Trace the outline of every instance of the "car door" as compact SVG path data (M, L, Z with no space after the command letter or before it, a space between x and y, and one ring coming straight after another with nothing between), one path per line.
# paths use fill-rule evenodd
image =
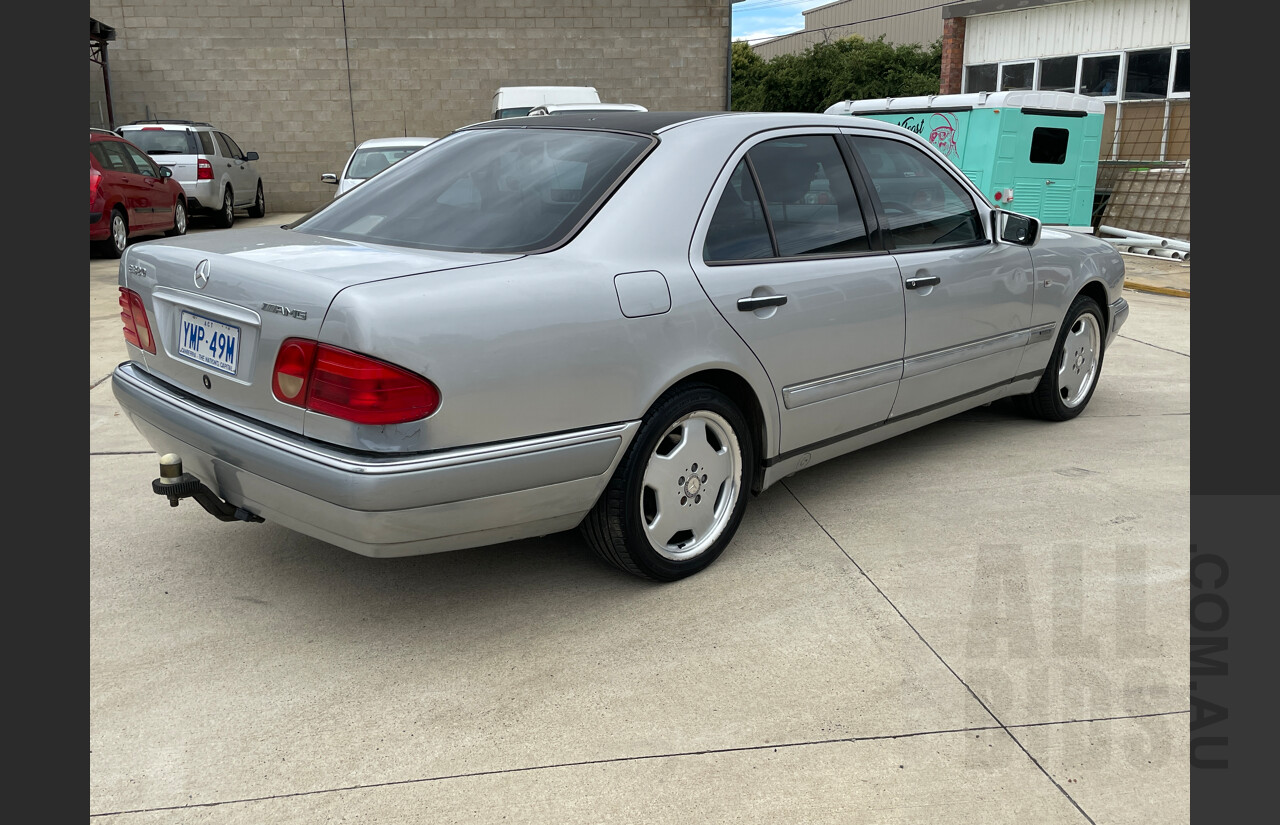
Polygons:
M902 381L891 414L894 418L940 407L1009 382L1013 378L1030 333L1034 272L1028 248L996 243L989 237L985 210L980 209L970 189L938 161L933 150L898 137L851 132L849 138L859 166L870 182L892 254L898 266L905 297L905 342Z
M889 414L901 373L904 338L903 288L896 263L879 245L874 217L847 166L848 153L834 129L762 135L735 151L714 189L695 236L691 263L702 286L719 311L755 354L772 380L780 421L780 451L783 455L841 439L882 424Z
M172 227L174 196L160 175L159 167L144 153L129 144L120 144L129 155L138 173L138 184L139 196L138 215L146 222L136 227L151 229Z
M226 157L234 194L234 200L237 207L247 205L253 202L256 196L257 179L254 169L244 157L244 153L236 143L225 133L215 132L215 136L222 152Z
M126 219L131 231L147 227L151 215L145 211L149 206L149 192L132 158L126 150L126 143L107 140L100 142L102 157L106 159L105 168L109 169L109 183L116 189L126 213Z

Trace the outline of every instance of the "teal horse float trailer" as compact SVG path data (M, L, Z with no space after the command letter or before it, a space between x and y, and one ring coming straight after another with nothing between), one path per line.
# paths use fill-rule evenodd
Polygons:
M824 113L866 117L895 124L918 134L946 156L998 206L1038 218L1044 224L1087 233L1093 232L1092 219L1105 107L1096 98L1070 93L1035 91L1009 91L844 101L827 108Z

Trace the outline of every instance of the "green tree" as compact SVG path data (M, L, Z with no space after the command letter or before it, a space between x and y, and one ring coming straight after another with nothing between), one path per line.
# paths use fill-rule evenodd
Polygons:
M941 61L941 40L927 47L919 44L895 45L884 42L883 35L874 41L854 36L815 45L798 54L783 54L766 61L743 42L734 42L732 48L731 100L733 109L740 111L776 111L821 112L836 102L849 99L872 99L937 94L940 87Z

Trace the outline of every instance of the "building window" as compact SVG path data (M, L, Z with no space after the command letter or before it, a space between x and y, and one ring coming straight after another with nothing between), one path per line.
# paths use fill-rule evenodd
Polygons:
M1118 93L1118 85L1120 73L1120 54L1085 57L1081 60L1079 93L1086 95L1094 96L1115 97Z
M1171 50L1167 48L1132 52L1127 54L1127 66L1125 74L1124 100L1150 99L1161 99L1167 97L1169 90Z
M968 65L965 74L965 91L969 93L984 92L995 92L997 88L997 64Z
M1034 88L1035 62L1030 60L1029 62L1002 64L1000 74L1000 91L1021 90L1029 90Z
M1189 96L1191 89L1190 75L1191 71L1190 47L1177 49L1174 52L1175 66L1170 97L1176 97Z
M1042 59L1040 66L1040 76L1038 88L1045 91L1068 92L1075 92L1077 72L1078 56L1072 56Z

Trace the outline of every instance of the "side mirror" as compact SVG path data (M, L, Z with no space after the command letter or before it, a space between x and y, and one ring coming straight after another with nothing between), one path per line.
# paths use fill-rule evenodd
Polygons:
M1039 239L1041 228L1041 223L1038 219L1028 216L1002 210L995 210L992 214L993 227L996 238L1001 242L1025 246L1033 246Z
M324 183L337 185L338 181L337 175L333 173L322 173L320 180Z
M159 177L163 179L166 178L171 178L173 174L172 169L166 166L159 166Z
M253 151L246 153L245 158L246 161L255 161L259 159L258 153Z

